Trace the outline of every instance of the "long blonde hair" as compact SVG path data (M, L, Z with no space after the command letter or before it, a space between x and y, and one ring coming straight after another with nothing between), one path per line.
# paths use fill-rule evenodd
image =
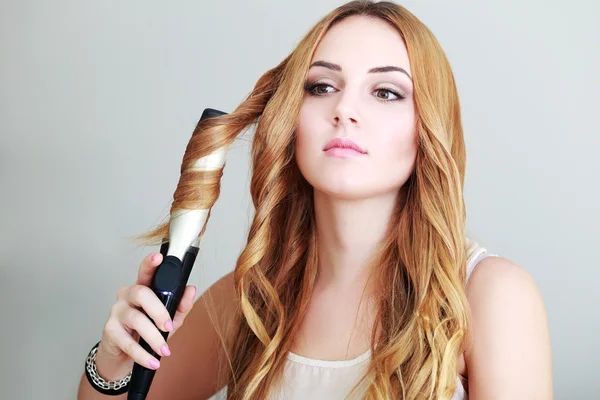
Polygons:
M195 129L184 156L181 173L171 210L210 208L218 197L221 171L208 173L187 171L195 161L232 142L248 126L257 123L252 145L252 164L251 195L255 211L246 246L237 260L234 275L239 311L229 351L230 369L227 399L266 398L270 390L281 383L281 376L292 341L306 312L313 288L318 264L312 189L298 169L294 154L295 131L304 95L304 84L312 56L320 40L333 25L347 17L355 15L377 18L397 29L407 47L413 78L418 148L415 170L402 189L406 195L398 202L387 238L374 261L381 290L376 300L378 308L372 332L370 365L362 381L364 399L450 399L456 387L459 357L463 350L469 323L469 310L465 292L467 250L463 190L466 157L458 95L451 67L437 40L427 27L402 6L391 2L353 1L339 7L321 20L309 31L290 55L260 78L249 96L230 114L203 121ZM140 237L148 244L158 244L169 235L169 226L167 222Z

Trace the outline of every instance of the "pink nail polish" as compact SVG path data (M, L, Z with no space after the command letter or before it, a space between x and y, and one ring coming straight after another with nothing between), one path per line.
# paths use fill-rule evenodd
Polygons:
M167 344L164 344L161 348L161 353L165 356L169 356L171 353L169 348Z
M170 332L173 330L173 326L171 321L170 320L165 323L165 329Z
M150 359L149 364L152 369L156 369L159 368L160 365L158 361L154 360L151 360Z
M151 261L155 261L157 257L157 254L156 253L151 256Z

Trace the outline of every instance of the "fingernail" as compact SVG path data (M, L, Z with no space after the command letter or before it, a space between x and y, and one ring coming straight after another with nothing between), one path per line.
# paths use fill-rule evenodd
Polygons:
M171 354L170 351L170 350L167 344L164 344L161 348L161 353L165 356L169 356Z
M165 329L170 332L173 330L173 326L171 321L170 320L165 323Z
M150 359L149 364L152 369L156 369L159 368L160 365L158 361L154 360L151 360Z
M159 254L155 253L151 256L151 261L155 261L157 257L157 255Z

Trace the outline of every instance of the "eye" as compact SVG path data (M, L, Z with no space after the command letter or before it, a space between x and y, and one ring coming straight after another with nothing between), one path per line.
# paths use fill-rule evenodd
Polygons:
M305 90L312 94L317 95L321 95L327 93L327 91L321 91L317 90L320 88L324 88L328 87L332 88L332 86L327 84L321 83L318 83L314 84L308 84L305 86ZM317 89L316 91L314 90Z
M389 94L385 97L383 98L381 97L377 97L385 101L394 101L401 100L406 98L406 96L404 96L391 89L382 87L377 89L376 88L376 92L383 93L381 92ZM389 95L390 93L395 96L396 96L396 99L389 99Z
M403 100L407 97L399 93L392 89L384 87L380 87L375 90L376 93L386 93L385 97L375 96L380 100L384 102L391 102ZM322 83L307 83L305 86L305 91L309 93L312 96L323 96L323 95L332 92L325 90L328 88L333 88L333 86L328 84ZM395 98L389 98L391 93Z

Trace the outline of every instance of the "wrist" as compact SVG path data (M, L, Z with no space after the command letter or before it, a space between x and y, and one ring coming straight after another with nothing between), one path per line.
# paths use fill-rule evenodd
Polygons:
M122 358L120 357L115 357L106 352L102 345L101 341L97 351L95 363L98 374L104 379L109 381L121 379L129 374L132 370L134 362L131 358L127 356Z
M85 375L90 385L97 391L103 394L113 396L120 395L128 391L129 384L132 374L128 373L121 378L113 379L101 376L98 370L96 362L100 341L92 349L86 358L85 367ZM117 374L125 366L120 363L110 363L104 367L104 373L108 375ZM113 367L109 369L109 365ZM105 357L106 361L109 358Z

